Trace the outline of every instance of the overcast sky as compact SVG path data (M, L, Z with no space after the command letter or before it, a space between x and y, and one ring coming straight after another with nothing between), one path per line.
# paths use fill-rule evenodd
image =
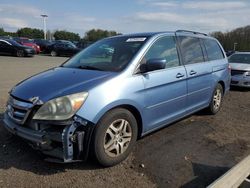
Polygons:
M26 27L38 28L43 29L43 23L40 14L46 14L49 16L47 22L47 28L51 30L62 29L79 33L82 37L86 30L94 28L113 30L123 33L128 33L150 31L166 31L180 29L187 29L205 32L218 31L227 31L242 26L250 25L250 0L244 0L234 1L230 0L218 1L210 0L201 1L193 0L178 0L174 1L152 0L101 0L70 0L66 1L60 0L22 0L22 2L15 0L1 0L0 5L0 26L9 31L15 31L19 28Z

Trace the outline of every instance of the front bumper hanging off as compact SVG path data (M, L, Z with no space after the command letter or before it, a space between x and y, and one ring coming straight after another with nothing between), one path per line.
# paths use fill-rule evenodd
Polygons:
M91 138L94 127L92 123L82 119L82 118L75 116L72 121L67 122L63 125L58 125L46 122L31 122L32 126L24 124L22 125L15 123L6 112L4 115L4 125L7 130L12 133L27 140L34 148L39 150L45 155L50 156L46 160L54 162L65 163L73 162L78 161L85 161L88 156Z

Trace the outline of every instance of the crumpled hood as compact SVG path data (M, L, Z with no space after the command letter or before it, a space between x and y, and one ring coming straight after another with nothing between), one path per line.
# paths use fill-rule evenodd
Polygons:
M18 84L12 89L11 94L15 97L28 101L34 97L38 97L42 102L46 102L51 99L57 97L80 92L87 91L92 88L117 74L117 73L106 72L102 71L91 70L77 69L69 68L57 67L33 76L23 81Z
M233 70L237 70L250 71L250 64L236 63L230 63L230 65Z

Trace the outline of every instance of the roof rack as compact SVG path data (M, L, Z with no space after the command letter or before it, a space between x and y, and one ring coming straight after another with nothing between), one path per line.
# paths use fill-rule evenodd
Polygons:
M208 34L194 31L186 30L177 30L176 33L179 32L184 32L189 33L198 34L206 36L208 36Z

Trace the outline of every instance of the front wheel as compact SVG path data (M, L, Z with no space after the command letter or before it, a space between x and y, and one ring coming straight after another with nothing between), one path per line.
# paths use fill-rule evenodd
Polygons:
M138 128L137 127L137 122L135 118L131 113L131 112L125 109L121 108L117 108L108 112L98 123L94 135L94 154L97 160L101 165L106 166L113 166L119 163L127 158L133 147L136 141Z
M58 55L56 51L52 50L54 51L51 51L51 56L54 57Z
M18 57L24 57L24 51L22 50L17 50L16 55Z
M210 104L208 108L209 113L212 114L216 114L220 109L222 104L223 98L223 88L221 84L217 84L217 85L213 93L213 96L211 100Z

